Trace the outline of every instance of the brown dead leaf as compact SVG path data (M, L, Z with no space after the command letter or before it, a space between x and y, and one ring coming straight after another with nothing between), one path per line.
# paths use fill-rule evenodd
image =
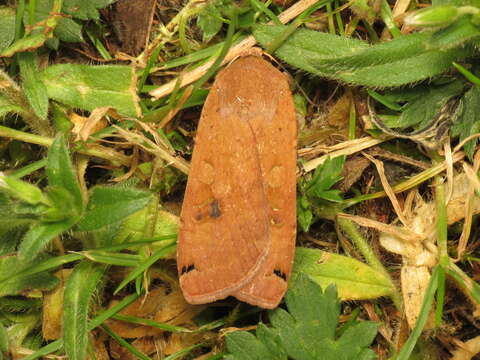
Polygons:
M213 337L213 333L173 333L168 339L165 344L164 351L165 355L170 355L175 353L181 350L203 342L207 339Z
M454 351L451 360L469 360L473 358L480 353L480 336L477 336L465 342L458 340L455 341L458 349Z
M353 184L361 177L366 168L370 165L370 161L362 156L356 155L347 159L343 168L342 175L344 178L339 187L342 192L348 191Z
M62 319L63 315L63 301L65 281L67 280L71 273L72 269L63 269L55 273L55 275L60 281L59 285L55 289L44 294L43 309L42 330L43 336L45 340L55 340L62 337L62 333L63 323Z
M347 134L350 114L351 104L351 95L347 92L339 99L338 99L334 105L330 107L327 118L329 125L344 133L345 138L349 134Z
M88 140L89 136L97 131L101 130L107 126L107 122L104 117L109 110L108 106L102 108L98 108L92 111L89 117L87 118L74 113L70 114L70 121L74 124L74 128L72 129L72 133L76 135L75 142L80 140L84 141Z
M106 346L107 337L105 333L95 333L95 335L91 337L91 341L93 342L92 347L94 351L94 356L90 356L88 353L87 360L110 360L110 357L108 352Z
M120 313L121 315L138 317L172 325L183 325L190 324L193 317L197 315L204 307L190 305L185 301L179 288L173 288L171 291L165 287L159 287L152 290L143 297L138 299L122 311ZM110 320L108 323L112 330L122 337L127 338L141 338L147 336L157 336L163 333L163 330L143 325L135 324L117 320Z
M113 23L115 32L122 44L120 49L124 52L136 56L146 45L151 26L156 5L156 0L119 0L115 5L115 11L113 15Z
M403 265L401 271L401 279L402 293L404 302L405 312L409 326L412 330L415 325L423 303L424 296L430 280L430 271L428 266L415 266ZM434 325L433 312L430 312L429 317L425 326L424 329L431 329Z

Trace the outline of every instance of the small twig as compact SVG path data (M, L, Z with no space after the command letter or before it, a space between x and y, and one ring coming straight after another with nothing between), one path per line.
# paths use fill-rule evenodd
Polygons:
M361 151L379 144L388 140L388 138L380 139L375 139L371 137L364 137L364 138L348 141L343 142L327 148L325 148L325 152L329 152L328 153L317 158L311 160L307 162L303 165L303 171L308 172L316 169L320 165L328 158L335 158L339 156L346 155L351 155L357 152ZM306 151L302 148L299 152L299 155L305 155Z
M118 132L122 136L129 141L136 144L147 152L151 153L166 161L167 165L171 165L175 167L179 170L188 175L189 165L183 158L177 157L173 155L167 150L161 147L141 134L136 133L127 131L119 127L114 125Z
M379 175L381 182L385 192L390 200L397 215L399 219L405 227L410 229L411 224L407 220L395 194L386 177L383 163L380 161L365 153L363 153L365 157L371 161L375 166Z
M420 169L425 170L431 167L431 164L427 163L423 161L416 160L404 155L393 153L387 150L386 150L379 147L368 150L368 154L374 156L398 162L403 163L416 167Z
M396 237L408 242L413 243L419 242L424 240L425 236L416 233L409 229L395 226L387 224L374 220L359 216L341 213L337 215L340 218L344 218L354 222L359 225L366 227L375 229L383 233L389 234Z
M290 21L317 2L319 0L301 0L282 13L278 16L279 20L284 24ZM252 34L245 39L230 49L221 65L226 64L256 44L256 41ZM183 78L181 84L182 87L188 85L201 78L202 75L211 67L215 60L215 59L209 61L189 72L183 75ZM155 89L148 93L156 99L163 97L171 93L174 89L177 80L175 79Z
M474 210L475 192L475 188L479 186L478 183L478 178L477 174L480 167L480 151L477 151L474 157L473 169L468 166L464 161L463 166L466 175L469 180L469 188L467 194L467 199L465 204L464 221L462 232L458 242L457 249L457 257L452 261L459 261L462 257L466 249L468 240L470 236L473 216Z

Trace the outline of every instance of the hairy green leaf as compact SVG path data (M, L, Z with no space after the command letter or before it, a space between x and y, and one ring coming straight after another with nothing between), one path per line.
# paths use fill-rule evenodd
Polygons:
M15 10L11 8L7 7L0 7L0 53L4 49L8 47L13 41L15 36Z
M0 296L14 295L18 295L25 291L36 289L43 290L49 290L55 287L58 283L58 279L52 275L44 271L42 272L28 273L27 270L34 265L32 262L21 260L16 256L4 256L0 258Z
M323 292L318 284L304 274L299 274L291 283L285 298L288 311L278 308L269 315L273 327L268 328L261 324L257 328L256 335L243 331L227 334L227 348L230 354L226 358L230 360L284 360L289 359L298 360L375 359L375 354L369 347L376 335L378 326L372 322L354 322L344 332L338 331L341 335L337 336L337 329L340 312L340 304L334 287L330 286Z
M30 260L34 258L47 246L50 241L72 227L75 221L67 220L65 221L46 223L39 223L32 226L27 232L23 238L19 248L19 255L22 259L26 259Z
M82 26L73 20L68 18L64 18L59 21L57 26L53 34L58 37L61 41L70 42L83 42L84 40L82 33Z
M370 45L362 41L306 29L300 29L293 33L274 53L284 61L293 66L313 74L351 84L373 87L389 87L403 85L429 78L439 74L450 68L453 61L467 57L474 53L474 48L465 43L461 46L445 48L441 47L441 36L432 43L432 32L415 33L399 37L390 41L374 45ZM265 47L283 33L285 26L257 25L254 30L254 35L261 45Z
M40 75L46 87L47 91L49 97L67 105L86 110L91 111L99 107L110 107L114 108L122 115L134 117L140 115L140 110L138 106L138 100L135 89L134 76L131 68L127 66L116 65L94 66L75 64L60 64L47 67Z
M38 70L36 60L36 54L32 52L24 52L17 55L19 63L23 89L25 95L28 100L31 107L37 116L41 119L46 121L48 113L48 98L45 87L42 81L39 81L38 76Z
M35 34L27 36L16 41L9 46L4 49L0 52L0 57L10 57L20 52L31 51L40 47L44 44L47 38L45 34L41 33L42 34Z
M116 239L116 243L121 243L127 240L130 241L139 241L145 237L145 227L151 215L149 212L149 208L145 208L127 217L122 223L120 231ZM160 210L156 215L155 228L153 232L153 237L157 238L177 233L179 218L168 211Z
M23 111L22 107L17 104L13 102L9 99L1 94L0 95L0 117L2 117L9 113L16 113L18 114L23 112Z
M97 186L92 189L87 209L85 215L77 225L79 231L86 231L95 230L115 223L143 208L151 201L152 197L151 192L133 188Z
M89 261L83 261L75 267L66 284L64 296L64 305L63 320L64 334L63 338L66 355L69 359L76 360L82 360L86 359L88 340L88 330L89 307L92 301L93 295L107 268L105 265L93 263Z
M76 213L80 215L82 213L84 206L83 199L79 183L70 158L70 154L66 144L65 137L62 133L55 138L55 139L50 148L48 153L46 171L48 179L48 183L51 188L57 188L66 190L70 194L72 201L71 205Z
M449 99L462 93L465 84L462 81L458 80L445 84L437 85L433 84L425 85L421 85L414 88L397 90L384 95L386 99L392 101L409 101L403 106L403 110L400 116L393 121L386 121L385 124L391 128L397 128L404 129L410 127L414 127L414 131L420 129L426 126L436 115L448 101Z
M466 92L461 101L462 110L460 114L453 125L452 132L454 136L459 136L461 141L462 140L473 134L480 132L480 86L473 86L470 90ZM469 141L464 145L464 149L468 156L472 158L478 139L476 138Z

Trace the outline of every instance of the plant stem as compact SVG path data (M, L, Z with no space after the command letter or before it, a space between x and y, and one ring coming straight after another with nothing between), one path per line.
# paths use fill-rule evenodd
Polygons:
M129 157L117 152L113 149L97 145L94 146L90 145L90 147L80 146L75 150L84 155L92 156L112 162L113 164L128 165L130 164ZM5 137L42 146L49 147L52 143L54 139L47 137L28 133L20 131L3 126L0 125L0 137Z
M390 276L390 275L367 242L360 232L355 224L350 220L343 218L337 218L337 221L340 227L348 236L362 254L368 264L374 269L382 273L390 282L392 290L392 294L390 296L394 304L399 310L402 309L402 299L397 289Z
M448 226L447 221L447 216L445 192L445 187L441 176L437 175L434 182L435 186L435 190L437 210L437 221L436 225L437 235L437 245L439 252L438 283L438 287L436 297L437 303L435 315L435 326L439 327L441 324L443 312L445 293L445 273L449 263L449 259L447 247L447 230Z

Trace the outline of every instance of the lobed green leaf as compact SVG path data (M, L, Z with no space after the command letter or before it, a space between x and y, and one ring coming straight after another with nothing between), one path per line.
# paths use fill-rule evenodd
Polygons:
M322 292L320 286L305 274L301 273L296 278L291 280L289 289L285 298L288 311L278 308L270 314L272 327L268 328L261 323L257 328L256 335L243 331L227 334L227 347L230 353L226 358L230 360L258 360L262 359L271 360L315 360L320 359L325 360L344 359L342 360L375 359L375 353L368 348L376 336L378 324L370 322L353 322L337 339L336 332L340 310L340 305L335 288L331 286Z

